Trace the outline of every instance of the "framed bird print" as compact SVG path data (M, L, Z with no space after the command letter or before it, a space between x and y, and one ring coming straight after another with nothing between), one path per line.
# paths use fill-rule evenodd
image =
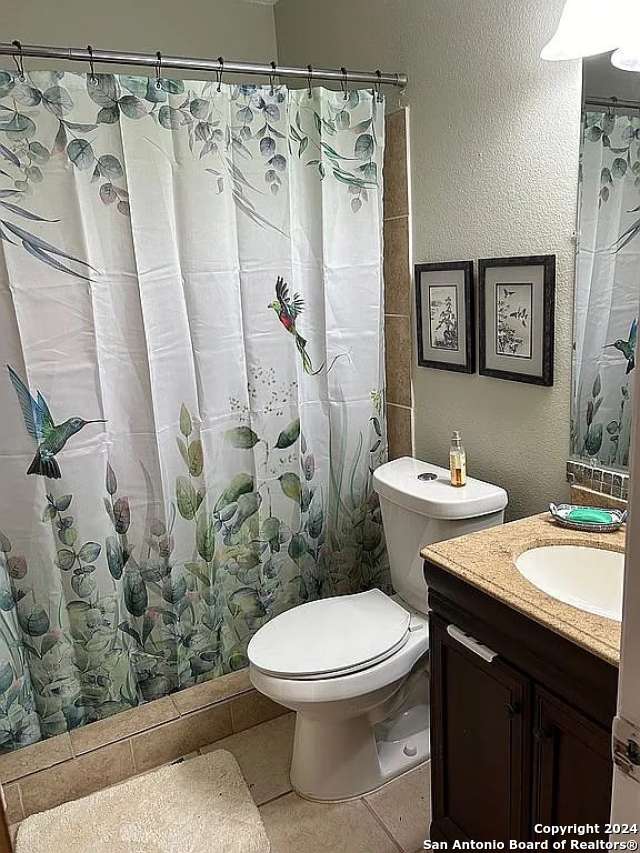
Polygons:
M475 372L475 331L473 277L473 261L457 261L452 262L416 264L415 269L415 282L418 354L418 365L426 367L468 373Z
M554 316L556 259L554 255L546 255L479 260L479 373L486 376L546 386L553 386L554 354Z

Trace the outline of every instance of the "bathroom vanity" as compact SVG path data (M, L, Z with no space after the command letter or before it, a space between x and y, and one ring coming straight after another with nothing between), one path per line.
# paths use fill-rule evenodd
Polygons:
M612 773L611 728L616 705L620 634L620 622L560 602L536 587L517 570L516 561L521 553L546 545L580 545L620 551L624 548L624 532L595 536L558 528L545 514L427 547L422 552L429 591L432 731L432 840L535 840L547 837L535 833L535 825L605 824L609 818Z

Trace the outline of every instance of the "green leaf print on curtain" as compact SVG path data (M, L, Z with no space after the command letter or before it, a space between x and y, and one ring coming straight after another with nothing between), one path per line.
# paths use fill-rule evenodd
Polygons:
M571 453L575 457L593 460L596 464L623 469L628 467L632 402L632 384L635 356L640 288L640 244L638 222L640 203L640 117L622 113L587 112L583 117L580 175L579 226L576 271L571 439Z
M380 512L371 484L372 471L386 458L382 354L381 189L384 113L371 92L289 91L285 87L220 86L206 82L121 76L33 72L24 79L0 70L0 302L0 399L4 413L0 426L0 750L18 748L245 666L248 641L264 622L293 605L319 597L390 585Z

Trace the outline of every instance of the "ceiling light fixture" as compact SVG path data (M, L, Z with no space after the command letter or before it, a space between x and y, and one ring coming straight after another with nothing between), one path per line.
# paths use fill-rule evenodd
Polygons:
M547 60L571 60L606 52L621 46L626 25L626 14L631 6L630 0L567 0L555 34L541 52L541 58Z
M541 52L541 59L556 61L578 59L614 50L611 60L613 65L623 70L640 72L640 5L637 0L566 0L559 24L554 35Z
M639 34L639 46L634 48L628 47L618 48L611 56L611 62L613 66L625 71L640 72L640 31Z

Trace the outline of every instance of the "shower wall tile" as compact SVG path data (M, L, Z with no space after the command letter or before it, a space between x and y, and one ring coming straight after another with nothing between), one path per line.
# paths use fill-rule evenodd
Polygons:
M190 688L173 694L171 698L180 714L185 714L253 689L248 674L248 668L236 672L214 678Z
M177 718L179 713L170 697L165 697L155 701L147 703L136 708L116 714L107 718L73 730L70 734L71 742L74 754L78 755L91 751L100 747L126 738Z
M407 215L392 219L385 219L384 224L384 270L385 292L385 313L409 316L410 310L411 274L409 256L409 219Z
M130 742L137 773L145 771L179 758L232 733L230 703L224 702L181 717L177 720L165 724L133 737Z
M219 677L89 725L0 757L0 772L12 824L31 814L106 787L162 764L176 760L235 732L243 732L265 721L287 714L288 710L258 693L252 686L246 669Z
M391 404L387 404L387 423L388 433L389 455L390 460L406 456L411 456L413 447L412 440L412 410L408 408Z
M385 127L384 182L384 215L385 219L409 214L408 157L408 142L407 109L403 108L386 116Z
M277 717L289 711L287 709L256 691L252 691L231 702L231 711L233 731L237 733L246 729Z
M60 735L0 756L0 782L5 783L35 772L42 770L70 759L72 755L71 741L68 732Z
M412 356L411 322L409 316L386 315L385 322L386 380L387 394L387 402L404 406L410 408L412 402L410 369Z
M2 786L2 792L4 800L5 812L8 824L13 824L22 820L24 816L19 785L18 783L13 783L8 785Z
M107 787L130 777L135 773L129 741L122 741L93 751L75 759L25 777L19 782L25 816L48 809Z
M386 116L386 140L384 164L384 250L385 360L388 440L390 459L413 454L412 426L413 404L411 377L413 359L411 253L411 228L408 177L408 110L402 109Z

